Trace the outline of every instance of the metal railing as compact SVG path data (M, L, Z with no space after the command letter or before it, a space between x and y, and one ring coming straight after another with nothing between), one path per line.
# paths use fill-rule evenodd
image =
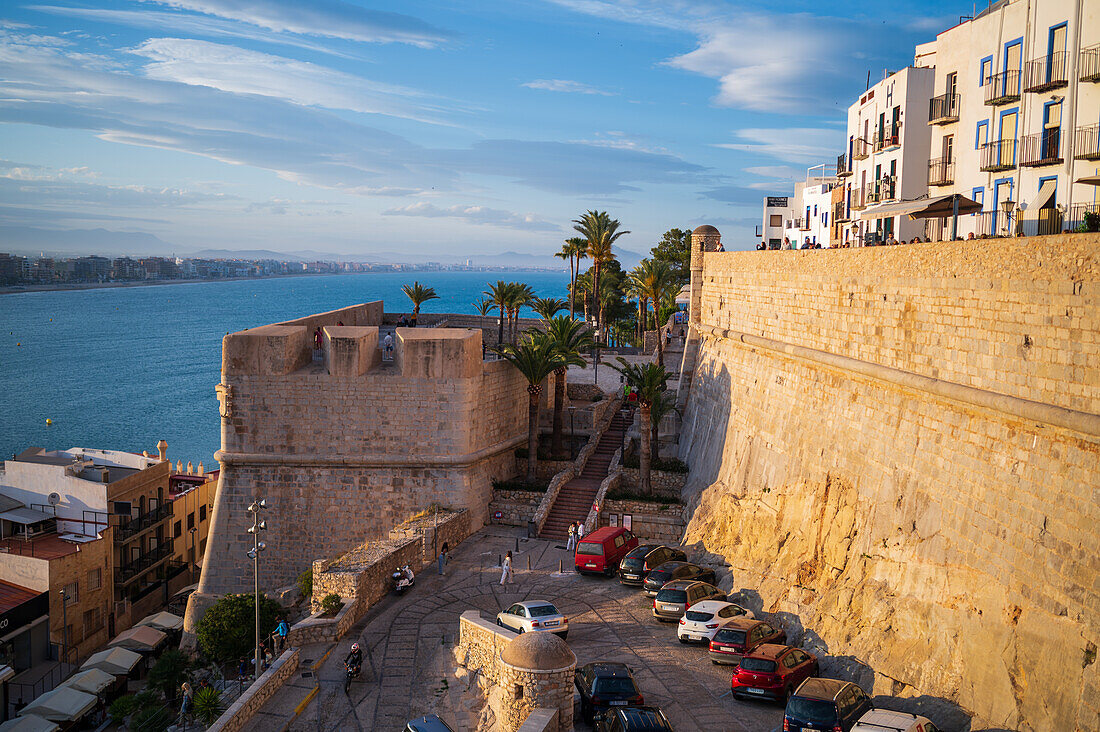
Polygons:
M839 201L834 204L833 209L833 220L838 223L847 222L851 220L847 210L847 207L844 201Z
M119 543L129 540L139 533L173 516L173 502L166 502L161 505L135 518L125 521L125 516L119 517L120 521L115 527L114 536L115 543Z
M1061 151L1061 141L1060 128L1050 128L1038 133L1022 136L1020 140L1019 161L1020 166L1034 167L1059 164L1063 162L1063 157Z
M870 144L865 140L861 138L857 138L853 140L852 157L853 160L863 160L868 158L870 154Z
M928 186L940 186L953 184L954 180L955 162L946 158L940 158L929 161L928 172Z
M896 146L900 144L900 124L890 123L882 130L877 130L874 134L872 142L872 147L876 153L890 147Z
M980 170L987 172L993 172L1013 169L1016 165L1016 139L1006 139L985 143L980 150Z
M789 222L789 226L786 228L802 229L804 224L804 219L801 217L793 217Z
M984 104L991 106L997 106L1018 100L1020 96L1020 70L1010 70L995 74L987 78L984 85L985 91Z
M850 209L854 211L861 211L867 208L866 186L855 186L851 193Z
M1075 134L1074 151L1074 158L1082 160L1100 160L1100 124L1088 126L1078 127Z
M1024 92L1043 92L1062 87L1068 85L1065 51L1060 51L1041 58L1030 61L1026 64L1024 86Z
M1072 204L1069 209L1063 227L1073 231L1086 224L1086 214L1100 214L1100 203L1093 202L1089 203L1084 203Z
M929 105L929 124L944 124L958 121L959 117L960 98L958 94L945 94L931 98Z
M870 182L866 186L864 200L872 204L887 202L895 200L896 196L896 183L897 181L895 176L885 176L880 179Z
M173 554L173 543L169 540L161 544L156 548L142 554L129 562L118 567L116 571L117 581L123 584Z
M1082 49L1079 59L1079 80L1086 82L1100 82L1100 44Z
M847 154L840 154L837 159L837 177L845 177L850 176L852 173Z

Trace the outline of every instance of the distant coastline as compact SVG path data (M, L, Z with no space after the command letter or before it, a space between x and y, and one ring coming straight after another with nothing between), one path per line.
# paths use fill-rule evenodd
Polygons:
M303 272L299 273L262 276L212 278L201 278L88 283L66 283L44 284L10 285L0 287L0 295L40 292L78 290L125 287L140 287L166 285L223 282L249 280L281 279L308 276L316 277L346 274L341 272L333 273Z

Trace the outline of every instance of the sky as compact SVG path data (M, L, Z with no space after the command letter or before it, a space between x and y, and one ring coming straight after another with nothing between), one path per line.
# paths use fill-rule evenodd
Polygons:
M643 254L671 227L718 226L727 249L753 249L764 195L787 193L810 165L834 161L843 148L845 109L873 78L912 63L913 47L953 24L971 6L942 0L831 0L758 3L630 0L456 0L389 3L348 0L4 0L0 5L0 229L105 230L153 234L181 253L209 248L329 252L348 255L410 251L463 256L508 251L549 255L573 234L571 221L588 209L606 210L630 232L618 244Z

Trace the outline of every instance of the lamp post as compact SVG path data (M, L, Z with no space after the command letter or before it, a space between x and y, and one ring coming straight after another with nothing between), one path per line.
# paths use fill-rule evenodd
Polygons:
M593 345L594 361L594 384L598 385L598 366L599 362L600 332L598 326L595 330L595 340Z
M1010 198L1003 200L1001 205L1006 217L1006 224L1005 226L1006 234L1011 234L1011 224L1012 214L1015 204L1015 202Z
M572 405L568 407L570 415L570 455L572 460L575 456L575 439L574 418L576 407Z
M68 652L67 610L67 593L63 587L59 592L62 604L63 616L62 643L62 662L67 662Z
M195 535L197 530L195 527L191 527L189 531L191 543L191 584L194 584L195 580L195 571L197 567L197 558L195 554Z
M260 519L260 513L267 508L266 499L258 499L248 506L247 510L252 514L252 525L247 532L253 535L254 545L246 554L254 561L254 599L255 621L255 656L254 660L255 676L257 680L261 674L260 631L260 611L259 574L259 554L266 549L266 544L259 540L259 533L267 530L266 521Z

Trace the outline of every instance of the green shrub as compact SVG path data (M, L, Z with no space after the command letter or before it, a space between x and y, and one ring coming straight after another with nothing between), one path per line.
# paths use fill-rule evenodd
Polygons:
M242 658L253 658L255 642L255 606L252 594L235 594L225 596L217 602L204 614L197 627L197 639L201 650L208 657L219 662L233 661ZM260 638L267 637L275 627L278 616L283 612L280 604L261 594L260 613Z
M298 575L297 582L297 586L303 598L309 598L312 596L313 586L313 575L312 568L310 568Z
M128 726L131 729L143 732L166 732L167 728L174 720L174 715L164 706L158 703L142 707L134 714Z
M330 593L323 598L321 602L322 611L326 614L331 615L335 615L342 608L343 604L339 595L334 593Z
M165 650L151 669L148 678L149 686L160 691L170 701L175 699L183 682L187 680L190 664L186 655L175 649Z
M660 494L647 495L643 494L633 487L627 487L622 486L610 491L606 494L606 500L626 500L655 503L667 506L682 505L681 499Z
M130 694L115 699L109 706L108 713L112 720L118 724L122 724L126 717L130 716L134 711L136 707L134 695Z
M221 693L213 687L203 687L196 690L192 705L192 715L207 727L211 726L225 711L226 705L221 698Z
M1083 218L1083 222L1086 232L1095 232L1100 231L1100 212L1094 211L1085 211Z

